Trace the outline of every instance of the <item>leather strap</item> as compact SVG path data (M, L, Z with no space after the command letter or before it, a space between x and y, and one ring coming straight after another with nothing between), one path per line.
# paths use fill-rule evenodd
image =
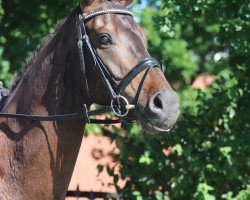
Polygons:
M48 121L63 121L76 120L80 120L84 119L87 123L92 124L106 124L117 123L121 123L121 120L119 119L107 119L103 120L99 119L92 119L88 117L104 114L103 113L111 112L110 111L112 110L111 107L107 107L97 110L92 111L88 111L86 106L84 104L83 112L81 113L66 114L60 115L38 115L20 114L0 113L0 117L8 118L21 119L29 120Z
M132 80L142 71L147 68L149 68L153 66L158 67L159 67L159 64L157 60L153 58L146 58L144 59L138 63L135 67L131 69L128 73L122 80L118 85L116 91L119 94L123 91Z
M86 16L82 16L82 20L85 22L99 15L108 14L106 13L112 14L116 14L129 15L133 17L133 13L129 11L120 9L106 9L102 10L96 11Z
M78 20L77 22L78 36L78 44L77 42L79 55L80 66L82 73L84 84L84 86L83 86L86 92L87 96L87 97L90 101L92 99L91 96L88 84L88 79L86 74L86 70L85 59L83 51L83 41L82 43L83 38L82 38L84 33L86 33L85 28L86 27L82 26L82 22Z

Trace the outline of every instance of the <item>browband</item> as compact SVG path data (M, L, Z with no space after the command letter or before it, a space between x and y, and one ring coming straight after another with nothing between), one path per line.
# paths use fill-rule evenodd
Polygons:
M129 15L133 17L133 13L129 11L120 9L103 9L105 10L96 11L90 14L85 16L84 15L80 15L82 16L82 20L85 22L95 17L96 16L106 14L108 13L113 14L118 14Z

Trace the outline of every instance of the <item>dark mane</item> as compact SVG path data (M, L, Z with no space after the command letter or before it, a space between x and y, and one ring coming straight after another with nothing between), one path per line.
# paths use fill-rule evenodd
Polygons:
M34 65L35 61L42 55L42 53L47 47L50 42L59 31L60 31L64 24L67 18L63 18L65 19L60 20L56 26L55 27L55 31L47 36L44 41L40 46L31 56L27 61L26 67L20 71L16 77L14 78L11 88L11 93L16 87L22 78L23 75L26 71L27 70Z

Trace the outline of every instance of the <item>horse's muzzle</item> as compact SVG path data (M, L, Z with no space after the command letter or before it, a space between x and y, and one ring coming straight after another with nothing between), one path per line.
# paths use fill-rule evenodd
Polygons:
M179 99L177 95L174 91L165 90L161 90L157 92L150 98L150 99L145 109L143 109L142 116L148 116L146 117L141 117L140 121L146 131L153 132L159 131L162 132L166 131L167 132L171 129L176 122L178 118L179 114Z

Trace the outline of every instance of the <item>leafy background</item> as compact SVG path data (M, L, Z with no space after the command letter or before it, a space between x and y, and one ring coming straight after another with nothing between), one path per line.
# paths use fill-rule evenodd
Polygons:
M129 8L136 14L136 19L147 31L149 40L148 46L152 56L165 60L165 71L166 77L179 94L181 101L181 116L176 126L169 135L161 134L154 136L145 135L138 124L129 125L125 127L125 132L113 127L111 132L103 129L103 134L111 138L116 144L119 149L119 154L112 153L113 159L119 163L118 172L108 166L99 166L99 171L106 169L114 178L118 192L122 193L126 199L202 199L206 200L223 199L231 200L236 199L250 199L250 114L250 22L250 4L248 0L195 0L143 0L134 2ZM0 79L9 87L13 76L25 66L27 57L34 51L43 40L47 34L53 32L56 22L67 15L79 2L67 0L47 1L35 0L31 1L25 0L0 0ZM204 89L195 89L190 85L197 76L208 74L214 76L214 84ZM127 182L124 188L120 189L116 183L119 178L126 178ZM98 131L98 127L89 127L89 132L94 130Z

